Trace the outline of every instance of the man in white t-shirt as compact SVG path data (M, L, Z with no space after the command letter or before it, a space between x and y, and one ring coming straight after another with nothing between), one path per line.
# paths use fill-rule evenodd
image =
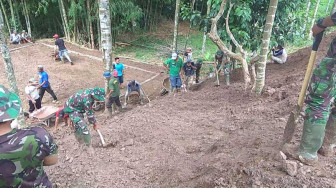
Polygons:
M41 102L40 98L39 93L36 86L37 85L37 81L33 78L29 79L29 84L25 87L25 93L27 94L27 98L29 103L29 111L30 113L37 109L40 109L41 107Z
M272 47L272 54L271 59L272 59L274 63L282 64L286 63L287 57L287 53L285 48L283 48L283 46L279 44L277 48Z

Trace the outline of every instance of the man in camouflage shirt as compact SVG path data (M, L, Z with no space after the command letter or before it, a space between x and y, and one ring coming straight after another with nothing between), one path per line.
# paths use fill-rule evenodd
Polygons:
M0 85L0 187L53 187L47 176L42 166L47 166L56 164L58 159L57 152L57 147L52 138L45 129L38 127L31 127L24 129L11 129L11 123L19 114L22 110L21 106L21 102L17 95L7 90L4 86Z
M214 67L215 65L216 74L219 74L223 68L224 72L226 83L228 86L230 83L229 79L230 77L230 69L231 63L229 61L227 56L223 51L219 50L218 50L215 55L215 62Z
M68 114L71 120L74 124L75 132L75 136L79 143L85 142L86 146L91 146L91 137L87 126L88 126L84 118L84 113L86 113L89 123L94 125L93 126L96 131L98 129L98 125L96 124L96 120L93 112L92 107L94 100L103 101L105 100L105 93L104 89L96 87L98 88L92 88L81 90L72 96L65 102L64 107L64 113Z
M294 154L289 149L288 144L285 145L284 150L287 154L293 155L303 163L310 165L315 165L318 160L317 152L325 156L331 156L334 154L333 149L336 143L336 108L331 105L335 101L336 93L336 88L335 84L336 80L336 38L334 38L331 43L328 51L326 55L315 69L313 72L308 89L308 93L305 100L306 106L304 121L303 131L301 139L300 146L298 153ZM336 25L336 12L332 16L328 16L324 20L320 20L312 29L314 36L315 36L326 29L324 28Z

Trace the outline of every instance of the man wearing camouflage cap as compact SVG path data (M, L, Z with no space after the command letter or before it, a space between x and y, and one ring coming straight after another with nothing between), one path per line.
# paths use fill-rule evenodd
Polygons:
M9 91L4 86L0 85L0 162L0 187L52 187L52 183L48 179L47 175L44 171L43 166L48 166L56 164L58 159L57 153L58 151L57 146L54 142L53 139L45 129L40 127L31 127L24 129L11 129L11 123L19 114L22 110L21 105L21 101L17 95Z
M64 107L64 113L68 114L71 120L74 124L75 132L75 136L78 142L82 143L84 142L86 146L91 146L91 137L87 126L88 126L84 118L84 113L86 113L89 124L93 124L93 128L96 130L98 129L98 125L95 118L92 108L92 106L95 100L100 101L105 101L105 90L102 88L95 87L97 88L92 88L81 90L72 96L65 102Z
M223 51L219 50L216 53L215 58L215 62L214 67L215 65L216 74L219 74L223 68L225 76L226 82L226 84L229 85L229 79L230 69L231 63L229 61L227 56Z

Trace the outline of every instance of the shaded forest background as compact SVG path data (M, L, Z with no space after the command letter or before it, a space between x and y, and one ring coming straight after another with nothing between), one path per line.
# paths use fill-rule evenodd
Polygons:
M98 0L0 0L1 4L1 8L8 29L8 33L14 30L20 31L24 29L30 31L33 38L50 38L53 34L57 33L67 38L67 40L91 48L99 48L100 39L99 14ZM131 42L125 36L139 36L159 30L158 25L169 21L173 22L175 11L175 0L110 0L111 23L113 44L117 41L126 42ZM280 43L289 45L300 46L309 44L311 40L308 39L309 31L311 27L315 9L318 5L318 10L316 15L316 19L329 15L334 7L336 1L332 0L300 0L292 1L280 0L278 6L274 23L270 46ZM269 0L232 0L235 4L231 12L229 24L232 32L240 44L246 49L250 51L258 50L261 41L269 4ZM209 30L210 19L218 12L221 0L196 0L192 10L191 0L181 0L181 7L180 20L190 21L192 29L202 33ZM222 39L229 45L230 41L225 30L225 20L223 19L218 23L219 33ZM207 16L207 4L211 4L210 14ZM172 31L171 37L167 37L168 42L172 40ZM169 42L161 44L169 47ZM165 32L170 34L170 30ZM179 48L183 48L182 44ZM208 54L201 54L205 56Z

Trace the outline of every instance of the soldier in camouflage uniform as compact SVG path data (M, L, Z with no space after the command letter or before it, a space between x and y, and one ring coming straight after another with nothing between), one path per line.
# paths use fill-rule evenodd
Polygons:
M300 161L306 164L311 165L315 164L318 159L317 152L326 156L331 156L333 153L333 148L336 142L336 108L331 109L331 104L336 96L336 38L331 43L326 56L315 69L312 76L305 102L307 106L305 111L304 126L298 154ZM335 25L336 21L336 13L318 22L313 28L314 36L323 31L327 27Z
M219 49L216 53L215 58L215 62L216 74L219 74L221 71L223 69L225 77L226 83L228 85L230 84L229 79L230 75L230 71L231 63L229 62L226 54L220 50ZM224 64L223 62L224 60Z
M84 119L84 113L86 113L89 123L93 125L95 130L99 129L97 123L96 125L96 120L93 112L92 107L94 100L103 101L105 100L105 93L104 89L100 88L88 88L90 89L81 90L69 98L64 105L64 113L68 114L71 120L74 124L75 132L75 138L81 143L85 142L86 146L91 146L91 137L87 125L86 121Z
M22 110L21 106L21 102L17 95L7 90L4 86L0 85L0 187L53 187L47 176L42 166L49 166L57 163L57 147L52 138L45 129L38 127L31 127L24 129L11 129L10 125L14 118L16 118Z

